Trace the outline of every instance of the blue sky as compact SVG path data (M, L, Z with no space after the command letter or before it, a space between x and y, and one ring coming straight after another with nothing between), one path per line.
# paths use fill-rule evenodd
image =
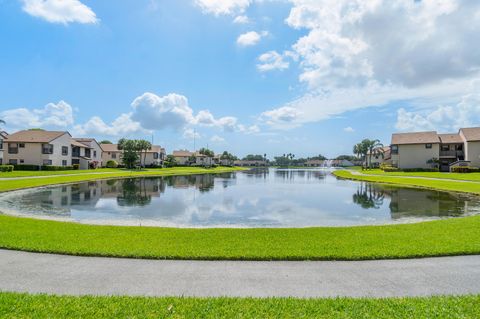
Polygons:
M249 153L267 153L269 157L292 152L299 156L311 156L321 153L330 157L351 152L352 145L363 138L378 138L388 145L392 132L419 130L455 131L460 127L480 125L479 75L480 5L466 0L416 1L390 0L355 1L339 0L188 0L178 1L156 0L0 0L0 38L2 42L0 53L0 117L7 121L6 131L37 127L68 131L77 136L89 136L116 141L119 137L151 138L168 149L193 148L193 134L197 134L196 147L208 146L218 152L228 150L242 156Z

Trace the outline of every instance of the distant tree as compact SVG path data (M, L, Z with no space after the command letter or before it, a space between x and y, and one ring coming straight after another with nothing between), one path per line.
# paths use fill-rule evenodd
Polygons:
M191 154L193 155L189 156L188 161L190 164L190 165L196 163L196 158L195 154Z
M214 157L215 155L213 151L207 148L201 148L199 151L199 153L208 157Z
M238 159L237 157L230 153L226 151L224 151L220 157L220 159L228 162L228 165L232 165L234 161Z
M40 128L31 128L27 130L31 131L46 131L44 129Z
M257 155L249 154L243 158L243 160L252 161L262 161L264 160L264 156L262 155Z
M104 140L100 141L100 144L113 144L111 141L107 140Z
M340 155L335 158L337 160L345 160L353 162L353 161L357 161L359 158L357 156L351 155Z
M328 159L324 156L320 154L319 155L312 157L307 158L310 160L326 160Z
M122 160L124 164L127 168L133 168L139 159L137 141L123 138L119 140L118 144L118 148L119 150L123 150L123 155Z
M166 156L165 165L167 167L173 167L177 165L177 163L175 157L172 155L168 155Z
M367 149L367 153L369 157L369 168L372 168L372 157L375 156L384 156L383 147L383 145L378 139L372 140L367 139L362 141L362 143L365 143Z

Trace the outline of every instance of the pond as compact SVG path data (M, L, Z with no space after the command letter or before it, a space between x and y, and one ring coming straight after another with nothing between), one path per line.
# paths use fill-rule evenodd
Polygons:
M201 175L116 179L16 191L0 194L0 213L95 224L168 226L177 227L292 227L369 225L412 222L434 219L472 215L480 212L480 197L463 194L411 188L395 187L378 184L336 179L328 169L258 169L249 171L210 175Z

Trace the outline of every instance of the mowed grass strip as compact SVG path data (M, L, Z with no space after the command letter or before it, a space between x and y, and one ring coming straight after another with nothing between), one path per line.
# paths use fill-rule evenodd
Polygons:
M0 248L28 251L88 256L103 256L156 259L229 260L359 260L407 258L458 255L480 254L480 216L476 216L412 224L377 226L341 227L232 229L226 228L197 229L126 226L104 226L32 219L0 215Z
M121 169L111 170L86 171L83 175L80 170L75 174L64 174L60 176L55 176L36 178L30 175L31 178L14 179L16 178L0 180L0 192L26 188L45 186L58 184L79 182L86 181L103 179L129 177L144 177L183 175L210 174L215 174L239 171L245 168L233 167L221 167L211 168L189 167L176 167L174 168L155 169L135 170L125 170ZM58 172L48 172L51 173L44 176L53 175ZM5 173L0 173L0 177L3 177Z
M85 296L79 297L67 296L33 295L13 293L0 293L0 317L5 318L356 318L477 318L480 312L480 296L476 295L468 296L443 296L416 298L355 299L351 298L312 299L272 298L259 299L251 298L202 298L168 297L157 298L147 297L102 297Z
M407 177L419 177L439 179L447 179L465 181L473 181L480 182L480 173L459 173L437 172L385 172L380 169L374 169L362 170L359 168L355 167L348 170L354 170L359 172L363 174L372 175L390 176Z
M339 170L332 173L336 176L342 178L361 181L392 184L401 186L414 187L419 187L424 188L458 192L463 192L475 194L480 194L480 182L468 181L463 181L461 180L457 181L438 179L439 180L433 179L421 178L397 176L379 175L363 175L355 174L347 170Z

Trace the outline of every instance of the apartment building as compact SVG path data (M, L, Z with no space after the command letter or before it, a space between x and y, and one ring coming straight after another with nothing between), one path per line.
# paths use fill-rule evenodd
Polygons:
M461 128L458 133L444 134L439 134L435 131L407 133L396 133L392 135L391 146L391 157L392 165L402 169L427 168L431 168L435 165L438 165L441 171L449 171L451 166L460 162L464 162L471 166L480 167L480 127L476 128Z
M166 153L165 149L160 146L156 145L152 145L152 148L145 153L142 154L141 163L146 166L162 166L166 158ZM104 167L109 160L115 160L118 164L122 162L123 151L118 149L118 144L99 144L102 151L102 162Z

